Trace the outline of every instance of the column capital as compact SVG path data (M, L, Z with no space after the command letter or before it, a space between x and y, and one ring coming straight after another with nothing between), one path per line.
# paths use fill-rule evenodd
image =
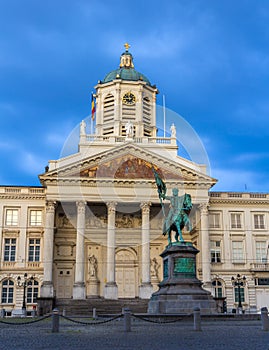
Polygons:
M111 201L113 202L108 202L106 203L108 211L109 214L114 213L116 210L117 202L115 202Z
M46 212L49 213L54 213L55 211L55 210L57 203L56 201L48 200L46 202Z
M151 202L142 202L140 203L140 207L141 209L143 214L148 214L150 211Z
M82 213L81 214L85 213L85 208L87 204L87 202L83 201L77 201L76 204L78 213Z
M208 215L209 203L207 202L203 203L200 203L198 206L198 207L200 211L201 215Z

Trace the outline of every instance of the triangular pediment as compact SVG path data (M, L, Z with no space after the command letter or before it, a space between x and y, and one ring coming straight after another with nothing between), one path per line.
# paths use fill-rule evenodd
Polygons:
M70 163L48 172L40 176L41 181L45 182L53 178L57 181L63 179L73 181L97 181L101 179L113 181L128 180L134 180L154 181L153 167L164 180L175 182L191 182L195 183L200 182L206 183L210 187L217 181L200 171L198 166L189 167L181 163L179 159L171 159L146 148L133 144L127 144L113 148L77 161L70 161ZM59 160L59 165L61 164Z

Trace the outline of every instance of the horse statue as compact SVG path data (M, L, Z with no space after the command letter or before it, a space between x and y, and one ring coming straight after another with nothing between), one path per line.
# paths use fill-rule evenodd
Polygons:
M175 231L175 238L176 242L184 242L182 231L186 225L189 231L192 229L191 224L189 217L190 212L192 208L191 196L189 194L185 194L179 197L178 194L178 190L179 189L175 188L172 190L173 196L165 196L162 198L170 200L170 209L168 214L164 221L163 230L163 235L168 235L168 244L172 244L171 237L171 231Z
M180 242L184 242L182 231L186 225L189 231L192 229L191 224L189 217L190 212L192 208L191 196L189 194L185 194L179 197L177 188L172 189L173 196L166 196L166 192L167 190L165 182L162 179L152 164L152 168L157 188L160 202L165 219L163 227L163 235L168 234L168 244L171 245L172 244L171 237L171 231L176 231L175 238L176 242L179 242L180 237ZM168 215L165 214L163 199L170 199L170 209Z

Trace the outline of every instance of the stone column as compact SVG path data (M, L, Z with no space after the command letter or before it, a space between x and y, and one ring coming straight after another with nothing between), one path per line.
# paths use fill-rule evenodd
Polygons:
M204 203L199 205L199 208L201 216L201 241L202 269L203 283L204 283L203 287L206 289L211 290L211 269L210 248L209 230L208 217L208 203Z
M142 257L141 261L142 265L142 282L139 288L139 297L142 299L150 299L152 292L152 288L150 272L150 219L149 221L150 207L151 203L143 202L140 206L142 213Z
M53 281L53 253L54 231L54 224L55 214L56 202L52 201L47 201L46 204L45 228L44 233L44 254L43 258L44 276L43 283L41 287L40 296L44 298L51 298L54 296Z
M85 272L84 274L85 267L84 246L85 224L85 211L86 203L82 201L78 201L80 202L76 202L77 210L77 225L76 248L76 253L75 276L75 280L73 288L73 299L86 299L85 286Z
M113 202L109 202L107 205L107 209L108 213L107 218L107 279L106 284L104 288L104 299L118 299L118 288L115 281L115 225L116 207L117 203Z

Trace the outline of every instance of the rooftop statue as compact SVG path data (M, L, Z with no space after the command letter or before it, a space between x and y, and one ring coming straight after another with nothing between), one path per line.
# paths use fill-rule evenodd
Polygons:
M178 189L173 187L172 192L173 196L166 196L166 185L154 168L152 167L154 174L155 180L158 190L159 197L165 219L163 227L163 235L168 235L168 244L170 245L172 244L171 235L171 231L175 231L175 238L176 242L184 242L182 231L185 226L187 226L189 231L191 230L191 223L189 217L190 212L192 208L191 196L189 194L185 194L181 196L178 196ZM169 211L167 217L165 213L163 200L166 199L170 201L170 206Z

